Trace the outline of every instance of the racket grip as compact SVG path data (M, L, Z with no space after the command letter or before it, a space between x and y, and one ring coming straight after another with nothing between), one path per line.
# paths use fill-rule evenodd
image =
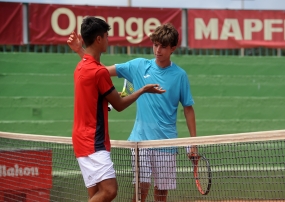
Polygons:
M114 107L110 104L108 104L108 111L111 111L113 108Z
M190 154L191 146L191 145L185 147L187 155L189 152Z

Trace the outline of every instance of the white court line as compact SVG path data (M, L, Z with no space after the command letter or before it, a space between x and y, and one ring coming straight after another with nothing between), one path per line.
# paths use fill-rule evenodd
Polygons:
M214 172L226 172L243 171L241 172L253 171L257 172L262 171L285 171L285 167L261 167L251 167L253 168L245 167L237 167L231 166L233 167L228 167L224 168L223 166L211 166L211 171ZM81 171L72 171L68 170L66 171L53 171L52 174L54 176L64 176L77 175L81 175ZM177 168L176 172L179 173L184 173L193 172L193 167L191 166L183 168ZM130 168L131 169L117 170L115 169L117 174L122 174L133 173L132 169Z
M53 76L51 77L56 76L69 76L73 77L73 74L54 74L46 73L48 74L38 73L1 73L1 75L8 76L6 75L10 76L8 75L15 76Z
M57 99L61 98L66 99L72 99L75 97L71 96L0 96L0 99L3 99L1 98L6 99L35 99L39 98L46 99Z
M197 77L204 78L208 77L217 78L285 78L285 75L209 75L201 74L197 75L187 74L188 77L192 77L197 78ZM71 76L72 78L73 74L66 74L52 73L54 74L48 73L45 74L41 73L1 73L1 75L8 76L6 75L17 76Z
M274 97L270 96L266 97L262 97L248 96L194 96L194 98L203 99L207 99L211 98L218 99L258 99L256 100L265 99L271 100L274 99L284 99L285 101L285 97L279 96Z
M279 96L274 97L270 96L266 97L246 96L194 96L194 98L203 99L207 99L211 98L218 99L256 99L258 100L263 99L267 99L271 100L274 99L284 99L285 101L285 97ZM73 100L73 96L0 96L0 99L24 99L22 98L29 99L34 99L38 98L47 99L51 98L52 99L58 99L62 98L65 99L72 98Z
M69 86L74 84L71 82L61 83L63 82L53 82L47 81L45 82L0 82L3 84L19 85L29 84L40 85L47 85L51 86L54 85Z
M212 119L196 119L196 121L201 122L221 122L225 123L232 122L269 122L274 122L285 121L285 119L216 119L218 120ZM0 123L44 123L42 124L49 123L57 123L61 122L66 123L74 121L72 120L0 120ZM109 122L113 122L114 123L119 122L117 123L124 122L132 122L136 120L132 119L109 119ZM187 120L183 119L178 119L177 122L184 122Z
M201 77L206 78L204 77L224 78L222 77L231 78L252 78L256 77L261 78L285 78L285 75L202 75L204 74L198 75L192 75L188 74L188 77L192 77L196 78L197 77Z

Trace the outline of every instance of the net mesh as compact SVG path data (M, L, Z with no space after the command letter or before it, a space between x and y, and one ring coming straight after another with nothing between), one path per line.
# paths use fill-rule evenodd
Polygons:
M249 133L241 134L165 140L142 142L112 141L111 157L113 161L119 187L118 195L114 201L131 201L136 191L134 184L137 180L141 180L150 174L143 161L149 156L149 152L159 152L159 157L155 160L163 163L170 153L176 157L176 164L176 188L168 191L167 201L183 202L190 201L279 201L285 199L285 131L267 131L269 132ZM88 195L76 160L72 150L71 138L9 133L0 132L0 201L87 201ZM193 163L187 158L188 145L197 145L199 153L208 159L211 169L211 189L207 195L201 195L196 186L193 170ZM152 177L146 201L154 201L154 181ZM134 179L136 171L147 172ZM137 188L137 198L141 198L141 191ZM165 175L163 169L158 168L161 175ZM154 176L156 170L152 170Z

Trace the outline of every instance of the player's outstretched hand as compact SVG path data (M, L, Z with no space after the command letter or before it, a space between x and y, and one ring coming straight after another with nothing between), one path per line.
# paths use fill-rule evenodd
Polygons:
M73 31L70 35L67 41L67 43L72 50L78 53L81 50L83 42L81 34L77 35L75 31Z
M164 90L157 84L147 84L149 85L145 85L143 88L143 91L147 93L154 93L161 94L167 91L165 90Z

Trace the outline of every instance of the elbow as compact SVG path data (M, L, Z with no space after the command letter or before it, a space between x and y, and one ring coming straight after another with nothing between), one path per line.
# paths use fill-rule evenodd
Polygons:
M124 110L122 109L116 109L116 111L121 112Z
M113 106L113 107L116 111L120 112L124 110L125 109L120 106Z

